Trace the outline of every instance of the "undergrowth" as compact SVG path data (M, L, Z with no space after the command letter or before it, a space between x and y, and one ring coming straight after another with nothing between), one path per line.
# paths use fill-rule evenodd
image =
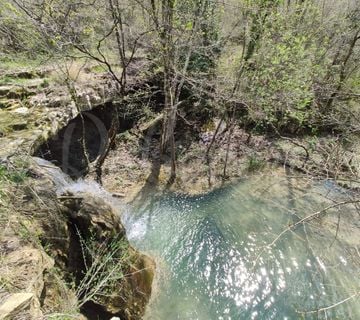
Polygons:
M0 226L7 220L7 216L12 205L11 196L13 194L13 190L16 186L25 182L27 176L27 172L22 166L18 167L12 165L11 167L7 165L0 164Z
M24 182L27 176L27 172L24 168L16 169L10 169L4 165L0 165L0 176L1 186L5 185L6 184L11 184L15 183L16 184L20 184Z
M81 281L75 288L77 297L79 301L79 309L86 303L90 301L101 303L101 300L111 297L118 288L121 281L125 276L124 271L130 263L131 256L129 253L129 245L122 236L117 236L112 239L100 242L95 236L91 236L87 239L81 236L79 229L77 232L80 240L82 255L85 267Z

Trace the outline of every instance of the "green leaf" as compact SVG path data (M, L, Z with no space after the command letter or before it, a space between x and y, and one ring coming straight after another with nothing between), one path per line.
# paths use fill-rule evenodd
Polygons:
M190 20L185 26L185 30L191 31L193 28L193 24Z

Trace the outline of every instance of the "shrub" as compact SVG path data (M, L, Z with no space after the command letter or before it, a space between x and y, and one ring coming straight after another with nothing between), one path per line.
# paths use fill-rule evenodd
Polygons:
M255 155L252 155L248 158L247 169L250 173L251 172L257 171L265 167L265 162L264 160L259 158Z
M85 268L84 273L80 282L76 287L76 295L79 301L79 309L86 303L90 301L101 303L102 299L109 297L115 292L119 285L119 283L124 277L124 270L129 265L130 257L128 247L128 243L119 235L108 241L99 242L95 237L91 236L87 239L81 236L79 230L77 231L80 241Z

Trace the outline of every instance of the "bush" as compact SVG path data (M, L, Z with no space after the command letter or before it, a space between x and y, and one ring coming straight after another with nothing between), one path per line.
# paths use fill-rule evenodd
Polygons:
M25 180L27 175L27 171L24 169L12 169L14 170L9 169L5 166L4 165L0 165L0 182L2 183L7 182L19 184L19 183L23 183Z

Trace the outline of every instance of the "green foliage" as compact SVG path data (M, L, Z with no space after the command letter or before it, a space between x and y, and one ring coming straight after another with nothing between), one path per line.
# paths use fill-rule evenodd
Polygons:
M16 78L6 75L1 77L0 78L0 85L8 85L13 84L18 85L22 85L26 84L29 80L28 79L20 78Z
M7 71L22 69L37 68L44 65L44 63L49 61L49 56L35 49L30 55L28 52L12 52L0 55L0 70ZM8 79L11 82L26 80L27 79L17 78L15 79L8 75ZM1 53L1 46L0 51Z
M312 1L297 2L250 0L242 0L247 10L235 12L233 23L242 25L243 30L239 27L223 51L217 65L218 79L217 83L219 94L234 97L232 100L246 105L246 117L241 116L242 122L258 130L296 134L301 133L318 133L331 127L341 131L348 130L357 130L358 126L354 121L360 110L355 95L351 97L346 95L344 100L337 98L334 104L329 104L329 97L340 90L345 93L358 91L359 42L355 46L353 52L349 51L351 47L351 42L358 30L353 21L358 17L357 10L353 7L344 8L339 1L322 6ZM243 24L236 22L242 20L238 16L243 16ZM237 1L231 3L236 9ZM230 17L226 15L224 25ZM225 101L226 108L230 105Z
M214 60L204 52L199 52L192 53L190 60L189 67L189 71L194 73L195 72L207 72L212 69L214 68L215 64L214 65Z
M252 120L256 122L262 121L269 126L274 126L280 130L284 128L293 131L303 127L310 126L313 115L312 103L315 97L313 86L315 81L323 72L323 63L320 58L323 52L319 49L314 27L314 22L320 18L316 10L310 11L305 20L300 21L303 27L299 28L298 13L294 12L292 17L276 11L269 14L258 49L252 57L249 66L245 67L245 74L246 80L243 84L242 89L252 108L249 115ZM327 40L323 39L323 46Z
M19 162L17 167L17 164L12 165L8 165L0 164L0 223L7 221L10 213L14 214L13 213L11 208L12 202L11 195L12 191L12 187L17 186L24 183L27 178L27 172L24 166L21 166L21 163Z
M91 72L98 73L102 73L106 72L106 68L102 65L97 65L93 66L89 69L91 69Z
M116 139L119 141L123 141L127 143L130 142L135 142L137 137L130 133L129 130L127 130L121 133L117 134Z
M311 1L257 0L231 0L224 3L211 0L170 1L172 10L169 43L164 47L162 5L168 2L154 1L155 12L152 12L151 3L128 0L120 2L114 13L107 1L81 2L73 0L44 2L41 6L36 2L26 2L28 12L34 17L41 17L41 23L36 19L32 19L10 0L0 0L0 49L5 55L0 56L1 70L25 65L13 58L13 53L23 53L29 66L35 63L27 58L50 53L57 56L80 54L97 61L89 70L95 74L109 71L102 61L106 60L118 76L122 73L119 51L126 55L126 60L130 57L135 39L144 56L151 59L151 76L156 77L164 72L164 55L170 51L169 60L170 77L180 80L182 72L186 73L186 80L181 90L181 100L188 100L192 115L214 114L220 109L228 108L229 101L247 105L247 115L241 114L242 120L264 130L273 129L284 132L297 133L303 131L315 133L321 131L321 127L330 127L329 122L336 123L337 127L343 126L351 118L348 113L359 112L359 104L352 99L337 101L329 109L327 101L333 92L338 90L339 84L343 92L356 93L359 85L358 64L359 48L357 43L347 65L342 65L348 54L350 41L356 33L360 12L353 7L342 5L340 0L331 3ZM144 106L147 93L137 93L137 100L126 104L126 110L141 117L148 112ZM210 111L203 112L206 92L212 92L215 86L218 91L219 103L213 103ZM118 41L120 25L114 25L114 15L123 18L123 49ZM15 80L3 77L0 83L13 84ZM48 87L45 79L41 87ZM176 86L177 81L170 82ZM185 67L189 58L189 66Z
M43 79L42 83L40 85L41 88L45 88L49 87L50 84L48 79Z
M248 159L247 165L247 169L249 172L253 172L261 170L265 166L265 162L264 160L259 158L255 155L250 155Z
M40 34L32 23L27 19L26 15L9 0L0 0L0 53L26 52L31 56L41 51L41 44L43 41Z
M0 182L2 183L7 182L19 184L24 182L26 179L27 175L27 171L24 169L9 169L5 166L0 164Z
M182 66L185 63L186 57L190 49L191 51L188 72L196 76L199 73L207 73L215 67L215 58L219 52L219 48L213 44L210 48L208 46L215 43L218 40L219 34L218 15L216 10L217 6L212 0L187 0L185 1L177 1L175 5L175 27L181 30L182 34L179 40L185 42L179 49L179 53L180 57L179 61Z

